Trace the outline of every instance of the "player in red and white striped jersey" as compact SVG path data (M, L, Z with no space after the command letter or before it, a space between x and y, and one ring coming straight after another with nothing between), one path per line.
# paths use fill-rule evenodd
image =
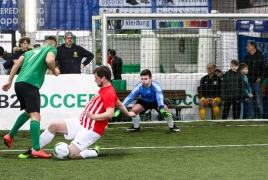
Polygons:
M90 145L97 141L103 134L110 118L113 116L115 107L119 109L126 115L131 117L135 117L137 115L133 112L128 112L128 111L118 98L115 91L110 82L111 76L111 72L107 66L100 66L94 70L95 81L100 88L100 89L86 105L84 111L79 118L60 120L51 123L47 129L40 135L40 146L41 148L52 141L56 133L64 134L65 138L70 140L73 139L69 146L70 148L70 158L82 158L97 157L99 152L99 146L94 149L87 149ZM26 152L19 155L19 158L25 158L30 157Z

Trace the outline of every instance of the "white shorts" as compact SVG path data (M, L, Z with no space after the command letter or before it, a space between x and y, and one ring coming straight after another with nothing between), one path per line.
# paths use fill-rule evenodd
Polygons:
M64 119L67 128L68 134L64 134L65 139L69 140L73 140L72 143L78 147L81 151L85 149L92 144L98 140L98 139L102 136L96 133L96 132L85 129L82 125L81 127L80 123L79 118L72 118L70 119Z
M86 149L95 142L102 136L97 133L93 131L85 129L85 128L80 125L79 124L79 129L75 137L75 139L71 142L76 146L82 151Z

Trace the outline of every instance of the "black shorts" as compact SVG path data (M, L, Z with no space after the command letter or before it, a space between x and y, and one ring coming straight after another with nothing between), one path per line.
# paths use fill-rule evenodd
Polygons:
M158 111L158 105L157 101L151 102L147 102L141 99L140 100L139 98L135 104L140 104L145 110L146 111L149 109L156 109L154 110Z
M16 95L20 104L21 110L26 109L28 113L36 112L40 113L40 106L41 106L39 89L36 87L28 83L22 82L19 82L15 83L15 89Z

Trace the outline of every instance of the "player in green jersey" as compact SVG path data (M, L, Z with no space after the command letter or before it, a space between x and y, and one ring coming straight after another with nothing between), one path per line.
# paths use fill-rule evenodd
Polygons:
M26 111L20 115L17 119L15 123L12 128L8 134L4 136L4 144L10 148L14 137L17 132L22 125L31 118L30 127L30 132L32 139L32 148L31 155L35 157L48 158L52 157L52 154L47 154L41 149L39 144L40 126L40 95L39 90L43 84L45 76L47 69L51 70L55 76L58 76L60 72L56 68L55 63L55 59L57 52L56 48L57 42L56 37L50 36L45 39L44 44L40 48L29 51L23 54L13 66L9 76L8 82L2 86L2 91L8 91L12 84L13 79L19 67L21 67L21 70L16 80L15 85L15 91L18 99L20 103L21 110Z

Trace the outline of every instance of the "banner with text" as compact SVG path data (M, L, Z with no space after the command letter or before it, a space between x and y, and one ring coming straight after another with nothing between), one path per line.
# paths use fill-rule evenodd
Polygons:
M92 15L99 15L103 13L189 13L198 14L211 12L211 0L138 0L140 1L132 0L59 0L37 0L37 30L92 30ZM192 21L164 21L164 22L140 20L132 21L133 20L113 21L109 24L109 29L134 29L151 29L174 28L209 28L211 24L206 21L204 22L194 21L194 17ZM22 1L16 0L0 0L0 21L2 30L18 30L18 4Z

